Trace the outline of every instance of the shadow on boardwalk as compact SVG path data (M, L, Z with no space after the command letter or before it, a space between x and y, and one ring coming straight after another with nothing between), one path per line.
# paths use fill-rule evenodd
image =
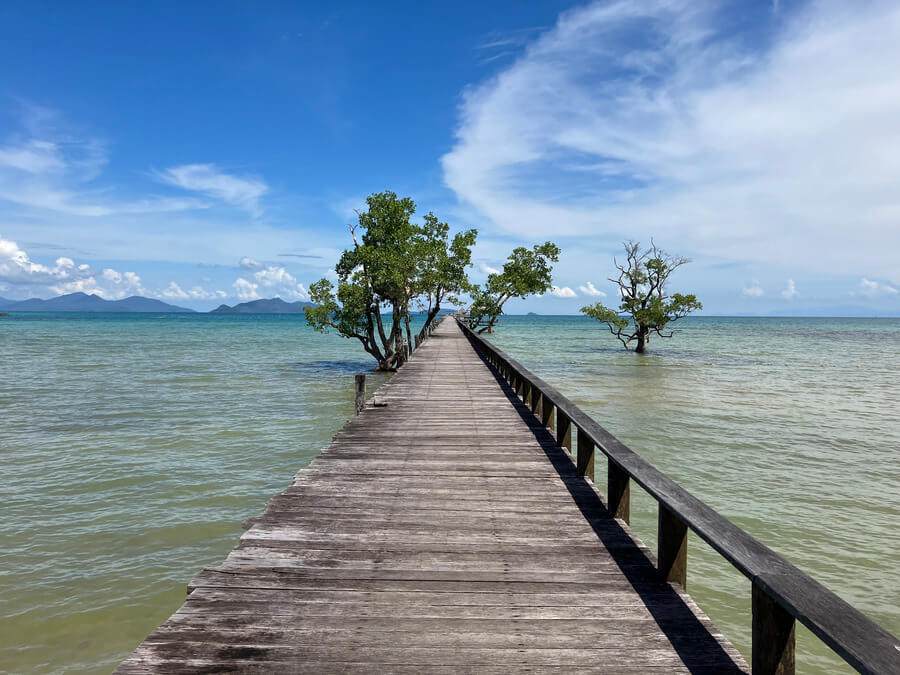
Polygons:
M558 443L554 436L519 398L513 389L495 368L485 361L503 393L524 422L531 430L550 463L562 477L574 503L646 606L661 630L691 672L746 672L743 668L737 667L731 657L698 617L696 604L683 591L661 581L651 553L620 522L613 518L598 493L586 479L577 476L573 459Z

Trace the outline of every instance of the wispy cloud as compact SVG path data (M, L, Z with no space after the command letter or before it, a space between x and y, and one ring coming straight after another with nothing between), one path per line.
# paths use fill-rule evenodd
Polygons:
M503 58L516 55L545 28L535 26L511 30L492 31L484 35L481 40L476 46L480 62L487 63Z
M214 164L189 164L170 168L156 173L159 179L168 184L215 198L245 210L255 217L261 216L262 212L259 200L269 190L268 186L261 178L247 175L240 176L223 171Z
M620 229L637 238L676 238L693 255L796 267L828 274L891 274L900 245L900 197L900 136L896 132L900 98L900 4L877 0L866 5L824 2L774 14L760 6L762 35L735 34L726 3L713 0L596 1L563 14L555 27L530 43L513 65L464 93L455 146L442 160L445 180L465 205L474 208L498 228L525 237L545 236L550 223L559 235L620 239Z
M0 165L9 168L21 170L33 174L40 174L64 169L66 165L61 156L58 146L52 142L35 139L25 141L18 145L8 145L0 148Z
M97 180L108 162L107 146L100 138L66 130L67 125L59 114L48 109L24 104L20 130L0 140L0 200L35 210L48 211L74 216L93 218L126 214L139 214L178 211L205 207L206 203L197 199L179 199L150 195L135 199L116 198L108 186L99 185Z
M900 289L887 282L881 282L862 278L857 289L850 294L867 297L890 296L894 296L900 294Z

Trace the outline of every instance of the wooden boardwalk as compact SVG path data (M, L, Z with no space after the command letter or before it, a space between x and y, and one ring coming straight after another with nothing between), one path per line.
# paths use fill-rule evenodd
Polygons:
M297 475L291 487L272 499L221 566L205 569L190 583L188 601L117 669L119 673L178 672L563 673L748 672L747 664L680 588L660 581L650 553L620 520L612 519L588 480L578 477L570 458L512 391L482 360L452 320L446 320L378 394L387 407L369 407L345 426L328 449Z

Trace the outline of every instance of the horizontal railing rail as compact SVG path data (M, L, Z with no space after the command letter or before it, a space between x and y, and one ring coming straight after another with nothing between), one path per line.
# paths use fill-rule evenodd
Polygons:
M630 480L635 482L658 501L658 568L663 579L686 586L687 530L692 530L752 582L752 668L754 673L794 673L794 620L799 620L855 669L866 674L900 673L900 641L827 588L714 510L622 443L556 389L459 321L461 329L480 353L508 383L548 430L555 430L557 443L571 452L579 475L594 478L595 448L607 457L607 506L612 515L629 523ZM573 427L577 441L573 450Z

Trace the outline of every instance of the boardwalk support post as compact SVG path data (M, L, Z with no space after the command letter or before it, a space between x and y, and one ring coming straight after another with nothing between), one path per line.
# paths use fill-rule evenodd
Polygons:
M355 374L355 405L356 415L359 415L365 407L366 393L366 374Z
M756 675L793 675L795 671L795 618L779 605L764 589L755 582L752 585L752 672Z
M608 507L613 517L622 519L627 525L630 521L630 478L628 473L622 469L610 459L608 463L607 489L608 495Z
M687 525L661 502L658 509L658 565L661 576L667 581L680 584L682 588L686 588L688 530Z

